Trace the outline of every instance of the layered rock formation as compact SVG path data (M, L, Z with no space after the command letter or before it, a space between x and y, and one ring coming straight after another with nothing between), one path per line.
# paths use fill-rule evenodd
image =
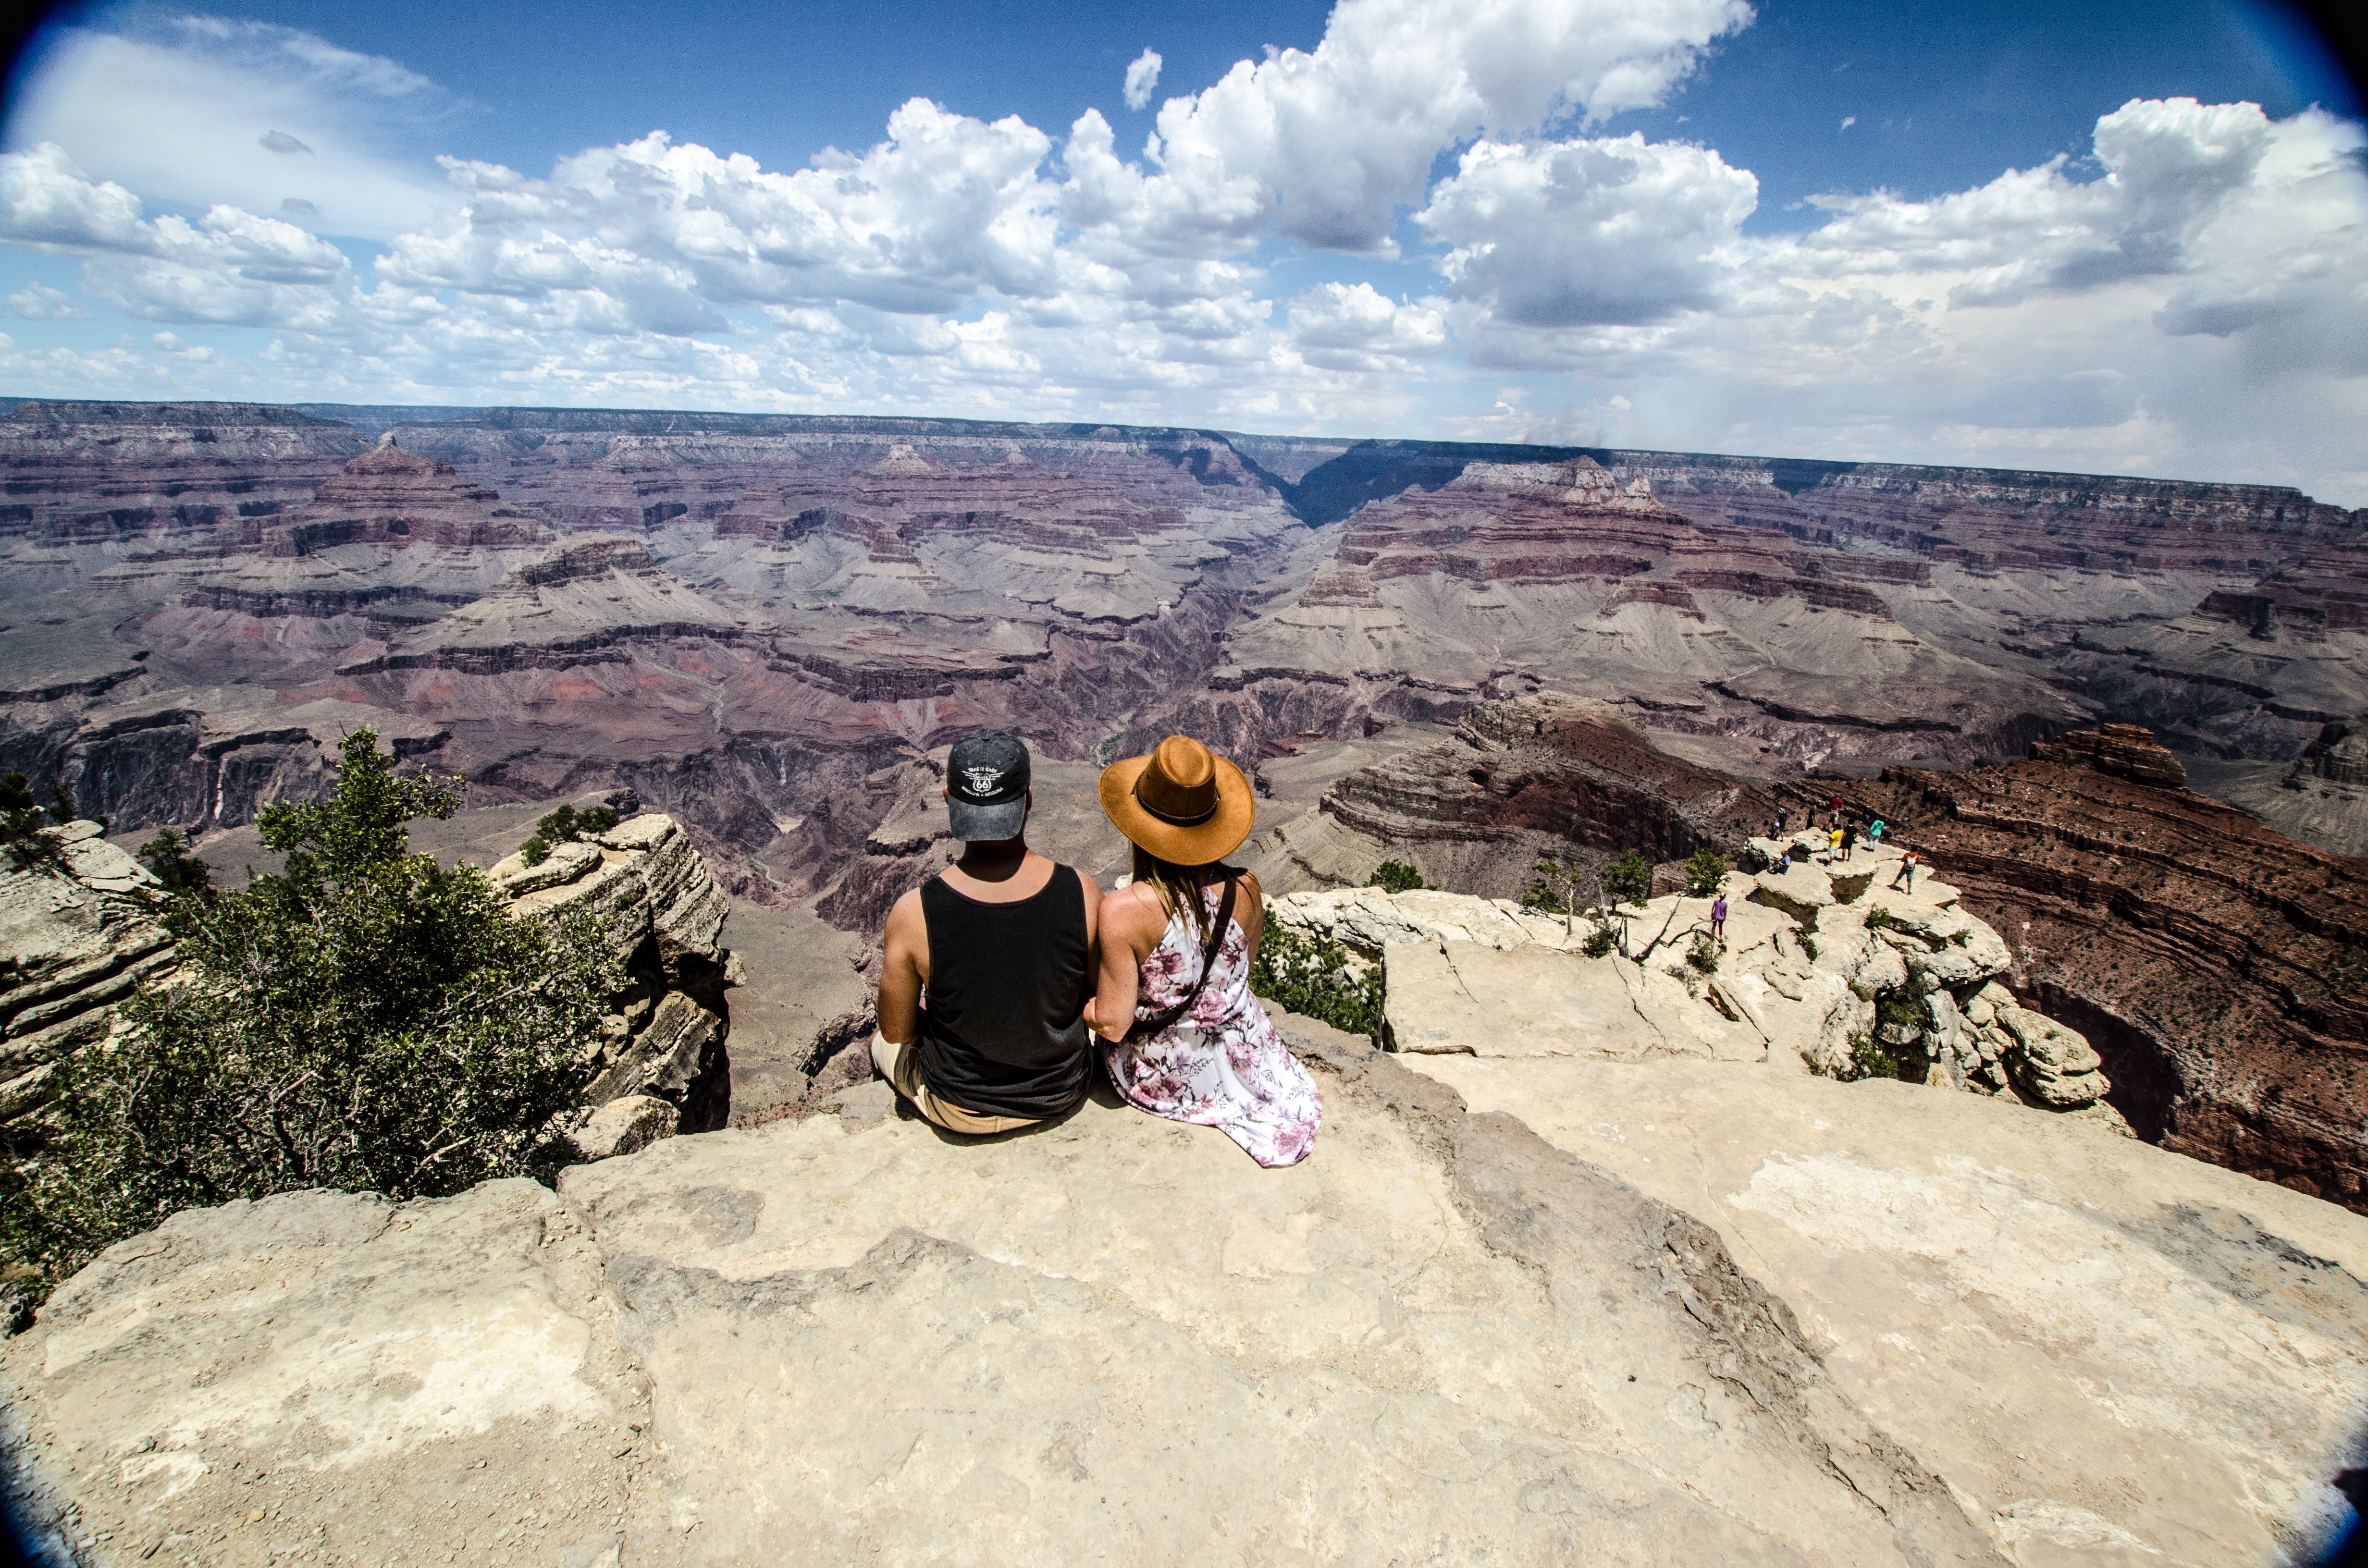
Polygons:
M1640 1062L1671 1057L1757 1063L1847 1080L1873 1073L2068 1112L2094 1108L2110 1087L2096 1055L2077 1032L2021 1004L2004 983L2013 960L1997 932L1962 910L1957 890L1926 877L1913 888L1895 886L1896 858L1866 853L1831 868L1811 863L1805 846L1789 872L1727 878L1730 910L1723 944L1711 934L1711 900L1671 893L1614 915L1541 915L1510 902L1441 892L1385 892L1369 888L1288 894L1269 902L1270 926L1331 942L1383 973L1383 1043L1401 1052Z
M729 1012L723 992L739 980L738 968L720 941L730 903L680 824L663 813L642 813L603 833L554 846L533 866L516 854L496 862L488 873L496 890L508 897L511 915L559 924L579 915L590 916L632 979L584 1057L590 1077L582 1102L592 1112L628 1097L662 1102L676 1113L669 1131L703 1131L724 1125L730 1115ZM640 1124L648 1108L638 1106L601 1122L587 1143L605 1155L650 1141L650 1130Z
M1975 912L2010 938L2014 989L2079 1029L2103 1056L2117 1106L2144 1136L2191 1154L2368 1210L2368 1134L2361 1119L2368 1066L2368 866L2293 842L2246 813L2175 786L2139 781L2177 768L2126 733L2049 749L2052 756L1954 774L1891 768L1878 780L1840 787L1859 809L1885 816L1897 841L1916 846Z
M0 863L0 1125L18 1122L55 1098L52 1078L68 1055L105 1042L119 1025L115 1007L143 983L170 969L176 959L172 937L155 922L146 891L155 887L155 878L123 850L103 839L101 824L85 819L40 831L57 852L55 860L22 868Z
M2301 1560L2341 1507L2328 1483L2368 1383L2368 1227L2334 1207L2021 1108L1888 1084L1840 1085L1742 1064L1383 1057L1285 1018L1326 1100L1315 1156L1290 1171L1259 1171L1221 1137L1099 1103L1031 1137L951 1142L867 1088L808 1120L669 1142L566 1173L556 1193L516 1181L428 1203L312 1192L184 1214L94 1262L0 1352L11 1440L30 1513L84 1561L259 1565L295 1557L663 1563L953 1555L1069 1561L1121 1548L1131 1561L1385 1561L1416 1544L1444 1560L1915 1562Z
M1589 866L1622 850L1638 849L1656 861L1680 860L1701 846L1736 848L1773 813L1773 798L1765 791L1656 749L1640 725L1607 704L1544 693L1475 705L1466 712L1451 739L1347 773L1324 791L1315 811L1276 823L1249 850L1262 881L1278 892L1315 883L1362 882L1383 858L1406 858L1436 884L1497 896L1516 896L1529 883L1531 863L1543 855Z
M1954 653L1904 624L1882 589L1913 591L1918 564L1910 559L1867 562L1803 551L1784 537L1691 517L1665 504L1642 472L1623 482L1584 455L1559 464L1472 462L1433 490L1414 489L1369 504L1342 525L1332 556L1300 592L1228 639L1241 699L1211 698L1204 727L1223 728L1226 710L1266 700L1266 682L1315 678L1334 682L1346 712L1428 717L1448 704L1540 683L1626 705L1634 715L1661 726L1719 734L1776 757L1809 760L1861 755L1970 760L2069 724L2078 711L2036 676Z

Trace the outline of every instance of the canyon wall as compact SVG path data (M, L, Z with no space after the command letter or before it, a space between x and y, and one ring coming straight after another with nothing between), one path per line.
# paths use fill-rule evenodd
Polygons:
M1951 774L1895 767L1875 780L1836 786L1856 810L1885 817L1892 839L1916 848L2015 949L2014 988L2083 1031L2104 1057L2117 1105L2144 1136L2196 1156L2368 1211L2368 864L2290 841L2248 814L2180 787L2178 764L2140 731L2121 730L2035 749L2031 759Z

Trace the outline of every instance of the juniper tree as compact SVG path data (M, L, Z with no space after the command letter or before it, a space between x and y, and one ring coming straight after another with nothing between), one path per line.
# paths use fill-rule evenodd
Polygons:
M1607 907L1621 919L1622 952L1628 950L1628 907L1643 908L1650 898L1654 864L1633 847L1611 858L1600 869L1599 877Z
M55 1280L110 1243L185 1208L312 1187L379 1190L397 1199L450 1193L489 1177L538 1173L552 1156L560 1116L574 1105L586 1078L583 1051L623 973L587 916L557 927L510 916L482 872L408 852L407 820L450 815L465 788L460 778L397 777L367 728L345 738L336 791L324 801L271 806L257 821L266 846L285 854L284 868L211 903L178 902L173 918L184 968L176 983L140 993L121 1009L127 1027L108 1050L87 1049L65 1061L47 1145L11 1164L0 1194L0 1249Z

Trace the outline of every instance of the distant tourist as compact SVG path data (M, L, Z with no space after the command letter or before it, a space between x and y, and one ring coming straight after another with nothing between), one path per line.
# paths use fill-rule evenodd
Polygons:
M1777 808L1774 819L1774 836L1782 837L1785 832L1789 815L1788 807L1780 803Z
M1723 891L1714 896L1711 905L1710 915L1713 937L1723 949L1726 945L1725 928L1728 914L1728 903Z
M1088 1019L1108 1040L1107 1068L1121 1095L1151 1115L1221 1130L1263 1166L1292 1165L1311 1153L1323 1111L1317 1087L1307 1071L1287 1050L1248 984L1250 964L1264 929L1263 894L1254 875L1221 863L1252 831L1256 801L1242 770L1189 737L1169 736L1152 754L1114 763L1099 778L1102 809L1133 846L1133 881L1102 903L1099 980Z
M1792 868L1792 848L1788 845L1780 853L1775 869L1780 875L1789 872Z
M1843 846L1843 830L1839 825L1835 825L1828 832L1828 858L1832 859L1840 858ZM1839 824L1839 814L1836 820Z
M1871 852L1879 849L1881 838L1886 828L1886 824L1878 816L1870 824L1867 831L1867 839Z
M1858 829L1854 824L1846 825L1841 831L1840 845L1841 858L1846 862L1852 858L1858 835Z
M1914 878L1918 861L1918 854L1911 849L1904 852L1891 886L1896 888L1904 886L1912 892Z
M1032 804L1030 754L1021 740L1006 731L985 731L959 741L949 757L945 789L951 831L964 851L948 869L899 899L888 917L871 1057L880 1073L925 1119L951 1131L980 1135L1008 1131L1064 1115L1083 1099L1092 1062L1084 1012L1093 985L1093 954L1102 898L1097 882L1028 848L1023 833Z

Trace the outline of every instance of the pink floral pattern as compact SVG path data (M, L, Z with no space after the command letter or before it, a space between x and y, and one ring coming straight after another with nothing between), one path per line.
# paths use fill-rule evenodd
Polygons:
M1322 1114L1320 1096L1311 1074L1286 1049L1262 1006L1248 989L1249 954L1239 920L1230 923L1208 983L1186 1016L1157 1035L1108 1047L1105 1060L1116 1089L1133 1104L1156 1117L1222 1130L1264 1167L1293 1165L1312 1152ZM1179 915L1172 916L1160 942L1142 963L1137 1019L1161 1013L1179 1001L1200 974L1201 943ZM1206 889L1207 911L1212 919L1222 896L1222 887Z

